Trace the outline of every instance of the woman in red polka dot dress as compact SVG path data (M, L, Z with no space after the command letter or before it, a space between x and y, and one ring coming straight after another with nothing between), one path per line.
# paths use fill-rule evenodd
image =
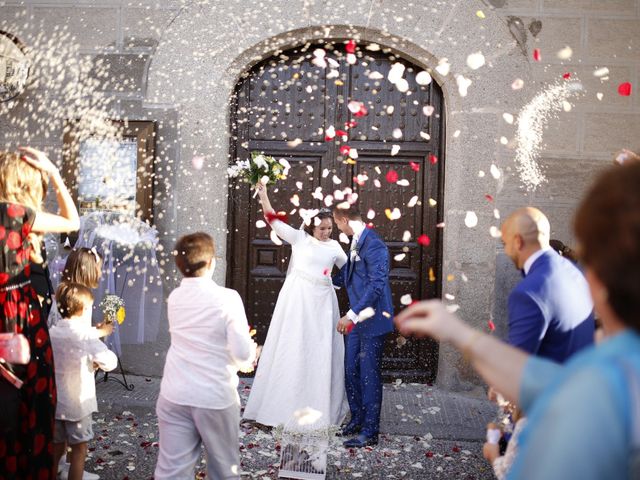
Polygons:
M0 379L0 480L47 480L56 478L57 469L53 464L53 432L56 397L54 363L47 326L38 297L30 282L29 259L37 261L40 246L38 234L49 232L67 232L79 229L78 213L56 167L43 152L30 148L21 148L19 153L0 152L0 333L22 333L30 345L30 361L25 365L2 363L0 366L23 381L22 388L16 388L3 374ZM54 187L61 214L49 214L40 209L50 181Z

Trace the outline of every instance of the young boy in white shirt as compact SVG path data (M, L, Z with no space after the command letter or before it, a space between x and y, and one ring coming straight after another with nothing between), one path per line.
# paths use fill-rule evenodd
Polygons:
M92 331L91 319L93 303L93 295L88 288L80 284L62 282L56 292L57 307L62 318L50 331L51 340L55 362L55 372L57 391L57 401L54 434L54 465L58 464L68 444L71 449L71 461L68 474L68 480L82 480L88 443L93 438L92 423L92 413L97 411L97 404L94 375L94 370L99 367L105 371L113 370L117 365L117 356L107 348L105 344L96 338Z
M207 460L207 479L240 479L239 437L240 403L237 391L239 369L250 372L256 364L257 346L250 338L249 328L241 298L236 291L219 286L212 280L215 264L215 246L212 238L207 233L195 233L179 238L174 251L176 265L184 277L179 287L172 292L168 299L168 316L171 344L167 356L156 409L159 427L159 453L154 476L155 480L174 480L193 479L195 465L200 454L200 445L204 444Z

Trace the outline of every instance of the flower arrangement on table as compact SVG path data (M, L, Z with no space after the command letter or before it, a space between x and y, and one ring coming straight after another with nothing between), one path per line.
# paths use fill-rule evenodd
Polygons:
M124 300L120 297L114 294L107 294L100 303L99 305L102 309L106 323L113 323L115 320L120 325L124 322L126 315Z
M266 185L270 185L274 184L279 180L286 179L290 168L289 162L284 159L277 160L271 156L265 155L261 152L253 151L249 160L238 160L233 165L228 168L228 176L231 178L240 178L247 183L254 187L259 184Z

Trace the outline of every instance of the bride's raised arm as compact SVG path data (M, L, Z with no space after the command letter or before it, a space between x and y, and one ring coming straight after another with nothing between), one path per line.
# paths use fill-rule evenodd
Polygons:
M266 185L257 185L256 187L260 202L263 208L263 213L267 221L278 236L292 245L305 238L306 234L303 230L294 229L286 223L277 218L276 211L272 206L268 197Z

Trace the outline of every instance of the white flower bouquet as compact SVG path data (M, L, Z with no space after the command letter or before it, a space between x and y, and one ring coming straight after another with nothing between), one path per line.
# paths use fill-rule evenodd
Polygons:
M290 163L284 159L275 160L272 156L265 155L261 152L253 151L249 160L239 160L234 164L228 168L228 175L231 179L239 177L247 183L254 187L260 183L264 185L270 185L275 183L279 180L286 179L290 168Z
M123 324L126 314L124 300L119 296L112 294L107 294L100 303L99 305L102 309L106 323L112 323L115 319L119 324Z

